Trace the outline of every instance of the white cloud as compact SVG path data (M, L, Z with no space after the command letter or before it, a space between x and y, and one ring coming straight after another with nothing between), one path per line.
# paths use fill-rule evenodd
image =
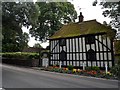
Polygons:
M71 0L73 1L69 0L67 0L72 2L72 5L73 3L76 10L78 15L79 15L80 12L82 12L84 16L84 20L86 21L89 20L96 19L98 22L103 23L103 21L107 21L109 24L110 19L108 18L106 18L102 15L103 9L101 9L101 6L93 6L92 3L96 0Z

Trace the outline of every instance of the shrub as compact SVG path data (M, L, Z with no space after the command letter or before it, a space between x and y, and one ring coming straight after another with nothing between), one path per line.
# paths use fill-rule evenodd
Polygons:
M59 72L59 68L54 68L55 73L56 72Z
M61 73L62 73L62 67L61 69L60 67L58 72Z
M99 71L100 71L100 68L98 66L94 66L93 68L92 66L92 70Z
M94 70L97 71L100 71L100 68L98 66L94 66L92 67L86 67L84 68L88 71Z
M90 67L85 67L85 70L90 71L93 69Z
M18 59L39 59L39 54L37 53L32 53L18 52L13 52L7 53L9 52L5 53L2 53L2 57L13 59L13 58Z
M73 70L74 66L70 65L68 66L68 70Z
M111 73L113 73L113 75L114 75L119 78L120 78L120 64L118 64L114 66L111 68Z
M120 66L120 55L119 57L118 63Z
M54 64L53 67L59 67L59 65L58 64Z
M66 73L71 74L72 74L72 71L71 70L67 70Z

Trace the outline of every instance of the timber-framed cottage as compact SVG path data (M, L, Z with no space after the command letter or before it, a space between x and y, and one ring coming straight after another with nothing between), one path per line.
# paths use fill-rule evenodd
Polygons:
M105 63L106 65L107 63L108 67L112 67L114 65L114 61L113 44L113 38L115 34L114 30L111 29L111 27L104 25L100 23L95 20L83 21L83 17L81 12L80 14L79 18L79 22L75 23L70 23L66 25L65 25L53 35L49 38L50 44L50 52L49 65L52 65L59 64L60 61L62 61L62 66L65 66L72 65L75 67L82 67L84 62L85 66L92 66L105 67Z

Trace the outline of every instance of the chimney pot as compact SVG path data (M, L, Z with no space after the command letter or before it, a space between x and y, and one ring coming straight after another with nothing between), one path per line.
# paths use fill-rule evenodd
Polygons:
M84 16L83 17L82 12L80 12L79 19L79 23L82 22L83 22Z

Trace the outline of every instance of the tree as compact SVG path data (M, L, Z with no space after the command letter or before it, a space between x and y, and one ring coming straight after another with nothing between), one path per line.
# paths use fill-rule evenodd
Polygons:
M74 22L77 17L77 14L75 10L73 5L71 3L67 2L63 3L64 2L54 2L50 3L42 2L38 2L35 4L32 2L3 2L2 5L2 32L3 30L2 36L4 37L2 41L3 42L2 47L3 45L3 51L20 51L24 45L23 36L24 36L21 28L24 26L28 28L30 28L30 34L37 39L42 40L40 41L45 41L48 37L55 33L64 23Z
M106 10L103 11L103 15L106 17L112 18L111 19L110 25L115 28L115 29L120 30L120 1L118 2L108 2L102 1L101 0L100 5L104 6L102 8ZM93 6L97 6L95 5L98 4L98 1L96 0L93 2ZM118 35L118 34L117 33L117 35Z
M21 50L25 47L28 47L29 35L26 33L22 33L19 37L19 34L15 31L11 29L7 29L1 28L3 29L2 33L4 37L3 36L2 45L2 51L5 52L12 52L23 51Z
M5 52L21 51L22 48L28 46L26 45L28 41L28 36L27 34L22 32L22 26L23 26L27 27L32 26L36 24L38 12L37 8L37 4L36 6L33 2L3 2L2 5L2 36L4 37L2 41L2 51Z
M52 2L48 3L44 2L36 2L36 3L39 7L39 14L38 19L37 26L33 26L30 30L30 34L34 37L35 37L36 40L45 41L46 41L48 37L55 33L56 31L60 29L60 28L63 24L71 22L75 22L76 17L77 19L77 14L74 8L74 5L69 2Z
M20 50L22 50L27 47L28 47L28 43L30 38L28 33L24 32L20 38L18 38L19 46Z
M38 48L42 48L42 47L39 43L35 43L33 47Z
M31 25L35 24L37 20L38 11L37 9L37 5L36 5L32 2L3 2L2 5L2 19L3 17L2 23L3 27L7 25L5 25L6 23L9 27L13 28L12 25L18 27L22 28L20 27L24 26L29 27Z
M2 42L2 50L3 52L7 52L18 51L19 50L18 47L18 43L16 41L17 37L17 33L13 30L11 29L7 29L3 27L2 30L2 35L4 36Z
M103 11L103 14L106 18L107 16L110 17L112 19L110 23L110 25L119 31L120 30L120 1L118 2L101 2L100 5L104 6L102 7L106 9L107 10ZM116 61L118 57L117 65L113 66L111 70L113 74L114 74L119 77L117 78L120 78L119 76L120 76L119 70L120 72L119 68L120 70L120 54L119 56L120 52L120 41L119 40L115 40L114 43L114 48L116 56L115 55L116 60L115 58ZM116 35L116 39L120 39L119 36L120 38L120 33L118 32ZM95 6L96 6L97 2L98 4L97 0L92 4Z

